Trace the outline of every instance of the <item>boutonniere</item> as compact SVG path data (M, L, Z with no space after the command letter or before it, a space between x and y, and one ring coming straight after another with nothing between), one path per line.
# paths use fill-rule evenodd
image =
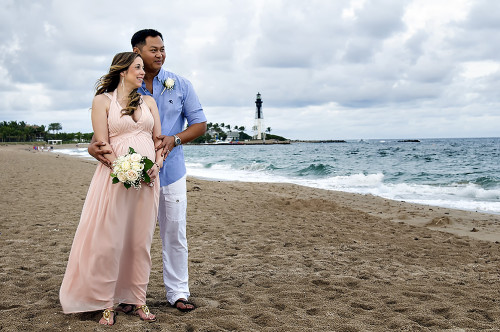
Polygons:
M175 82L175 80L171 78L168 78L162 82L162 84L164 87L163 91L161 92L161 96L162 95L166 88L168 90L173 90Z

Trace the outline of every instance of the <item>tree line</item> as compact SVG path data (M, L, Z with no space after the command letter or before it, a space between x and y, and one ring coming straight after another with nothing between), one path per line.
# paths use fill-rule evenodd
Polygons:
M73 142L90 141L92 137L93 133L83 133L79 132L75 133L61 133L62 127L60 123L50 123L47 127L44 125L30 125L23 121L18 122L16 121L4 121L0 123L0 142L29 142L46 141L50 139L59 139L65 142Z
M0 123L0 142L29 142L46 141L50 139L57 139L61 140L65 143L80 142L88 142L92 139L93 133L66 133L62 132L62 127L60 123L50 123L47 127L43 125L30 125L23 121L18 122L16 121L4 121ZM233 126L223 123L215 123L209 122L207 125L207 132L193 141L193 143L197 143L212 142L216 140L225 140L230 132L238 132L238 140L243 140L252 139L252 136L245 133L245 126ZM286 140L286 138L275 135L271 135L271 127L266 128L266 139Z
M245 126L237 126L239 125L232 126L229 124L221 123L217 123L207 122L207 132L203 135L194 140L193 143L197 143L212 142L218 140L226 140L229 133L234 132L238 132L238 140L248 140L253 138L244 131L246 130ZM266 139L276 139L282 141L286 140L286 138L279 136L275 135L271 135L271 127L267 127L266 132Z

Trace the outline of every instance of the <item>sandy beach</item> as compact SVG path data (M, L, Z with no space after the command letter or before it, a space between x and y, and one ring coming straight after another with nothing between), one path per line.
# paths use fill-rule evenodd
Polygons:
M22 145L0 146L1 187L0 243L0 331L357 331L500 331L500 216L392 201L369 195L360 195L301 187L296 185L206 181L188 177L188 228L191 299L198 307L194 312L182 313L169 306L166 300L162 281L161 244L156 230L151 252L153 264L148 291L148 303L159 322L148 324L133 316L119 315L115 326L109 328L97 325L100 313L62 315L58 294L76 227L96 162L50 152L35 152Z

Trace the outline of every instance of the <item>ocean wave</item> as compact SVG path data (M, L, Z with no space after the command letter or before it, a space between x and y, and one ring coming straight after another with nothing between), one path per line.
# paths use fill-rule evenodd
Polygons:
M320 163L318 164L311 164L307 167L299 170L295 173L299 176L324 176L333 173L334 169L332 166L326 164Z
M270 169L271 164L267 163L259 162L256 161L242 166L241 165L240 169L246 171L264 171Z
M500 187L500 178L495 176L482 176L484 177L479 177L474 180L473 183L487 189L492 189Z

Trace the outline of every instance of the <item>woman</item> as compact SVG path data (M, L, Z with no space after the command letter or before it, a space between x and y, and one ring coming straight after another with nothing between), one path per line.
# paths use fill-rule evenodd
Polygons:
M60 291L60 300L64 313L70 313L103 310L103 316L99 323L105 325L113 325L116 320L113 308L115 303L126 303L132 305L122 305L116 310L126 307L145 321L156 321L156 316L150 313L146 303L146 292L151 268L150 249L157 216L159 193L159 182L158 173L163 164L161 149L155 153L156 137L161 134L160 119L157 106L152 97L139 95L137 90L142 84L144 76L143 61L140 55L128 51L115 55L108 73L97 82L96 94L92 104L92 123L95 139L106 143L105 149L113 152L104 156L112 163L118 156L127 154L130 146L138 153L156 162L148 172L152 182L148 185L143 182L140 189L126 189L122 183L112 184L111 170L102 164L98 165L89 188L71 250L67 267Z

